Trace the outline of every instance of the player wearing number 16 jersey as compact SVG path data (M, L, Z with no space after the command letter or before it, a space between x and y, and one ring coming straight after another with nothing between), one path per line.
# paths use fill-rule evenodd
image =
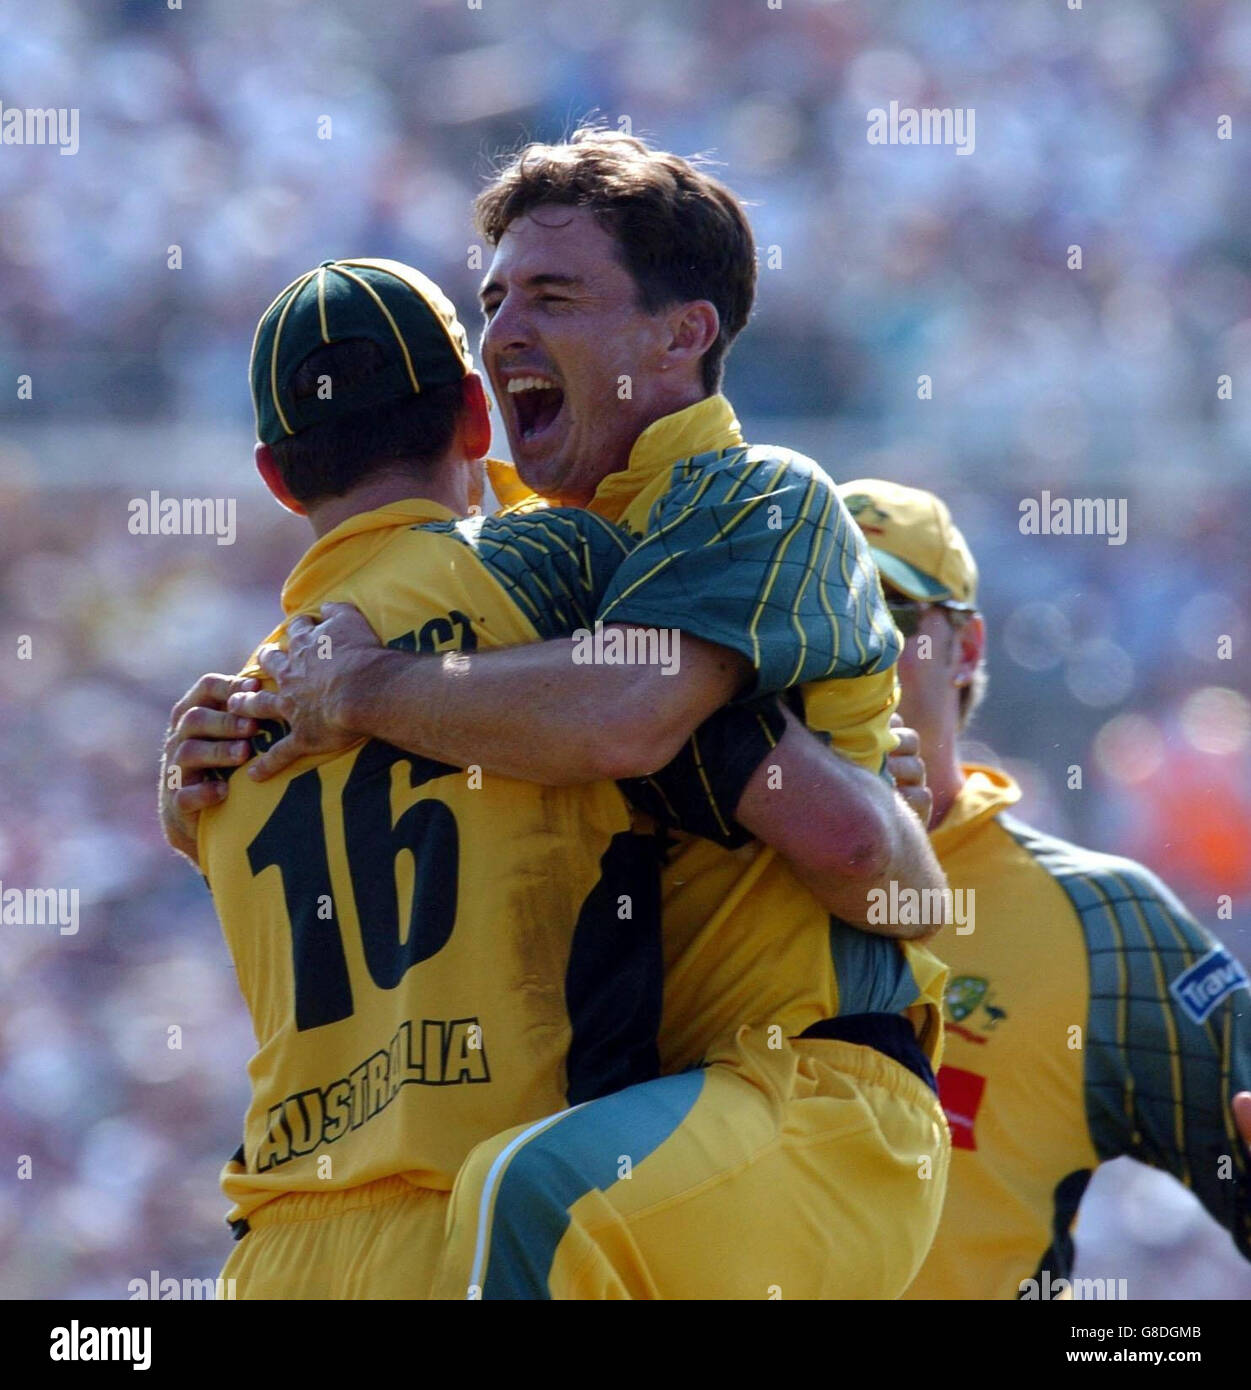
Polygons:
M655 1075L661 962L652 838L633 834L625 799L610 782L563 790L482 777L370 741L330 759L308 759L271 784L234 776L227 803L201 816L199 850L256 1030L258 1050L249 1067L253 1093L241 1152L223 1174L239 1244L228 1268L243 1296L424 1292L420 1278L441 1238L444 1212L438 1202L471 1144L510 1125ZM428 488L409 479L378 506L327 521L283 588L285 612L315 611L330 597L356 602L388 644L425 651L529 642L585 623L626 545L608 524L552 511L540 521L459 520L481 464L437 471L434 462L477 417L461 408L465 391L481 396L452 307L425 277L394 263L357 261L320 266L279 297L288 310L264 319L256 353L283 370L312 356L287 395L257 402L263 440L376 403L375 431L406 410L431 459ZM275 1228L326 1210L328 1204L360 1221L373 1210L406 1249L366 1273L357 1248L358 1283L323 1252L303 1271L297 1258L266 1256ZM297 459L303 497L332 492L337 482L308 451ZM395 366L421 387L396 406ZM299 500L271 463L270 480L289 501ZM387 354L374 341L394 335L404 352ZM355 441L366 460L377 445L366 434Z

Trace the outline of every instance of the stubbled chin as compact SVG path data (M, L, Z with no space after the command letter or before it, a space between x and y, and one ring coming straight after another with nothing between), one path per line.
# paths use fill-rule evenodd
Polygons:
M514 450L514 464L523 482L541 496L550 496L558 490L563 477L563 470L558 456L544 451L541 455L531 456L522 451Z
M562 481L567 468L565 461L565 447L566 437L562 431L560 436L547 440L532 442L524 440L510 441L514 462L519 474L526 483L537 491L543 493L555 487Z

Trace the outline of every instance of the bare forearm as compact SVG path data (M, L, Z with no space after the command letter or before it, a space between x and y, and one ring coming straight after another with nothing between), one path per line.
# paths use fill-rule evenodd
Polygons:
M946 879L920 822L898 795L882 784L890 805L883 807L889 847L875 872L867 861L863 872L832 872L824 866L809 867L801 860L788 860L797 877L810 889L826 910L848 922L878 934L905 939L927 940L945 925L943 919L926 923L917 921L901 922L892 920L886 906L891 902L890 887L893 881L899 889L924 891L946 888Z
M923 926L885 921L873 893L896 882L900 888L939 889L946 883L919 820L884 780L828 750L788 712L786 734L749 781L735 811L738 821L755 836L775 848L827 911L882 935L911 937L928 934Z
M885 934L916 940L928 940L946 925L949 901L945 894L939 899L921 897L920 903L941 901L943 912L928 923L911 924L883 921L882 903L890 901L889 892L892 882L902 891L911 890L924 894L946 889L947 881L924 827L910 808L896 792L884 787L893 805L891 818L892 844L887 862L871 883L867 882L847 891L845 909L836 913L854 925L871 926Z
M478 766L488 773L554 785L572 785L595 780L649 775L669 760L705 715L733 694L741 675L730 661L722 662L709 645L698 663L690 659L693 641L684 645L683 671L667 677L655 666L576 664L573 641L561 639L498 651L435 658L382 650L346 684L337 720L350 730L456 766Z
M380 739L414 753L463 767L478 766L488 773L556 785L572 785L601 777L593 730L596 695L606 668L573 666L570 642L553 642L482 656L458 653L444 659L384 650L346 686L340 722L357 733Z

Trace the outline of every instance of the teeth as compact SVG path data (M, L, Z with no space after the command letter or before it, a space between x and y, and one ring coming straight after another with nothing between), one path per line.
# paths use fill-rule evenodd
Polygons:
M556 381L544 376L531 376L511 379L507 384L507 394L515 394L528 390L547 389L558 389Z

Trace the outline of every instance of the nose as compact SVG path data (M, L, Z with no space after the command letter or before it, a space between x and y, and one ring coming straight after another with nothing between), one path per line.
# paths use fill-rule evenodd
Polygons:
M498 303L494 313L484 329L481 341L481 355L488 361L503 354L522 350L532 345L533 340L527 311L521 297L508 294Z

